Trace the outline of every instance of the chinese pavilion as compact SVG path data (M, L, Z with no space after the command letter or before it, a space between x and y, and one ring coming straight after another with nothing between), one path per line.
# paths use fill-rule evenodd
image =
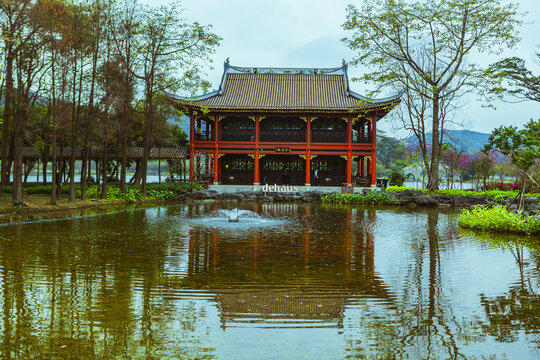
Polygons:
M214 184L237 184L252 185L269 184L319 186L353 185L374 186L376 182L376 124L400 101L398 96L377 100L368 99L350 90L346 63L336 68L253 68L233 66L226 60L219 90L193 98L180 97L167 93L169 98L177 108L187 112L190 117L190 179L194 179L197 169L201 169L200 159L204 157L206 167L212 170ZM353 162L357 164L353 175Z

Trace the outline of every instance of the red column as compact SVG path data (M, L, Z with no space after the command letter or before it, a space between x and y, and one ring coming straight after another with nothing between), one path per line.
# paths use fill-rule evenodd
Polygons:
M348 117L347 122L347 156L346 177L346 181L348 185L352 185L352 117Z
M306 141L307 139L306 148L306 152L305 173L305 186L311 186L310 182L311 164L311 116L307 116L306 119Z
M219 116L216 115L214 118L214 172L214 184L219 184L219 150L218 143L219 135L218 131L219 127Z
M192 183L194 180L194 168L195 146L195 120L192 116L190 119L190 143L189 164L189 178Z
M259 154L259 144L260 122L260 118L259 116L255 116L255 139L254 160L254 185L259 185L260 183L260 175Z
M371 132L372 138L372 161L371 166L372 164L371 177L371 185L374 186L376 185L376 149L377 145L376 136L376 127L377 117L373 115L372 120L372 129L371 127L372 133Z
M306 149L306 154L305 173L305 186L311 186L310 182L311 162L311 153L310 149Z
M360 175L361 177L365 176L365 166L364 168L365 163L365 159L362 155L359 160L359 167Z

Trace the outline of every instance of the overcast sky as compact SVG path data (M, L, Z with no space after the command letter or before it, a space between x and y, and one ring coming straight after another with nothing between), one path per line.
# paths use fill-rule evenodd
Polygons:
M197 21L203 24L212 24L214 32L224 38L221 44L212 58L214 69L207 71L207 78L217 89L223 70L223 61L229 57L231 64L241 66L276 67L340 67L343 57L347 62L355 56L340 40L350 34L342 30L341 26L345 21L347 4L361 5L359 0L183 0L184 16L188 21ZM490 133L495 127L502 125L514 125L521 126L531 118L540 119L540 103L524 102L517 104L499 103L496 110L482 108L473 95L464 100L463 107L454 115L464 123L464 129ZM519 0L522 11L529 11L525 19L526 23L521 30L522 41L518 48L493 58L483 55L481 59L469 59L469 61L486 65L508 56L519 56L525 59L528 67L538 74L540 69L532 63L532 54L540 44L540 24L535 20L540 18L540 0ZM399 131L397 124L384 120L377 124L379 128L403 137L408 134ZM364 84L354 83L350 85L355 92L364 93ZM363 69L352 67L349 71L350 78L359 75ZM141 0L150 4L165 4L168 0Z

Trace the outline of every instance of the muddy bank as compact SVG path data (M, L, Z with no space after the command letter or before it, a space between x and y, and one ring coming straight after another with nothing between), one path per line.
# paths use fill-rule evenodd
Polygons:
M107 214L132 209L148 207L154 206L163 202L158 201L132 202L128 203L119 201L109 202L85 202L77 206L77 203L68 205L62 204L55 208L52 204L40 207L35 205L28 205L20 207L14 207L11 209L3 207L0 214L0 225L38 221L74 218Z

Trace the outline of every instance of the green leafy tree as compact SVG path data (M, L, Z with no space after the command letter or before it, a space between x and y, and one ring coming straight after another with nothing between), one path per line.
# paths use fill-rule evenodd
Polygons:
M437 189L439 185L439 162L444 134L442 124L457 97L483 85L483 72L467 56L473 52L497 53L507 47L513 47L518 41L516 27L522 22L517 19L517 5L499 0L430 0L413 2L402 0L382 0L372 1L364 0L360 9L350 4L347 9L347 20L343 26L354 33L343 41L359 55L353 61L372 70L361 77L364 81L376 84L378 90L391 89L403 91L406 95L406 114L414 116L422 126L414 132L421 143L422 155L428 166L428 189ZM431 149L426 146L425 137L430 130L432 134Z
M521 179L521 192L520 201L518 209L523 209L523 194L527 179L538 187L538 179L534 176L537 175L533 171L538 165L540 158L540 120L535 121L531 120L520 130L513 126L506 127L502 126L494 130L490 136L488 142L484 148L484 152L495 150L508 157L513 165L518 169Z
M525 60L515 57L511 57L502 60L491 65L487 70L487 74L495 81L495 86L491 89L491 93L502 97L506 94L510 94L519 101L533 101L540 102L540 76L532 74L534 73L525 67ZM540 66L540 50L535 55L535 63Z

